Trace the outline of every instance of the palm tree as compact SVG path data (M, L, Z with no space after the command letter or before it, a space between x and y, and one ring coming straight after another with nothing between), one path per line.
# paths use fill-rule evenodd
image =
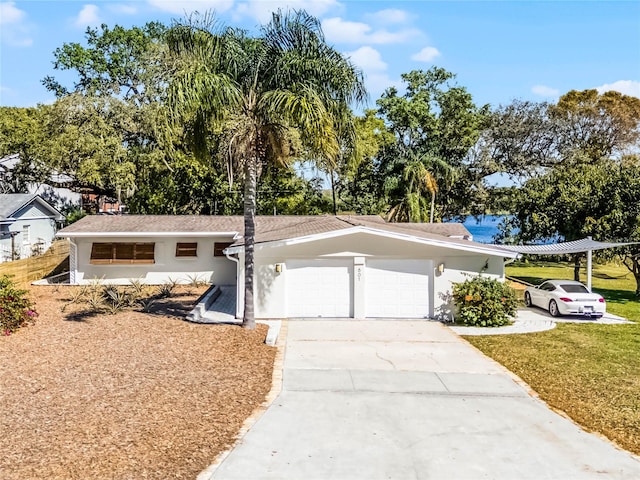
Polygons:
M393 205L388 214L388 221L407 221L416 223L425 221L429 210L428 218L430 223L434 222L435 198L438 191L438 183L436 175L440 177L442 182L450 184L455 180L455 170L445 162L432 156L427 155L418 157L410 153L410 160L406 162L402 175L403 184L399 185L398 179L387 182L387 190L396 190L400 187L403 191L403 195L397 203ZM428 209L424 194L430 193L430 205Z
M292 155L291 148L292 131L297 132L307 156L334 163L340 152L339 139L353 129L350 105L365 99L362 74L344 57L326 43L318 20L302 11L282 13L278 10L256 38L234 29L216 30L209 16L189 20L184 24L176 24L168 34L169 51L173 54L176 67L169 90L169 104L177 120L188 125L195 153L206 155L209 150L208 141L214 128L225 133L221 136L230 171L239 170L244 178L244 251L245 284L243 328L255 328L253 287L254 281L254 248L257 181L263 164L273 161L285 164Z

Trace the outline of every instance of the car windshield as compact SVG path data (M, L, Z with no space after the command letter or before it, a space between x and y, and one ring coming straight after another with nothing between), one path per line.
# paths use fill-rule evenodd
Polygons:
M589 293L588 289L584 286L583 285L571 284L562 284L561 287L565 292L570 293Z

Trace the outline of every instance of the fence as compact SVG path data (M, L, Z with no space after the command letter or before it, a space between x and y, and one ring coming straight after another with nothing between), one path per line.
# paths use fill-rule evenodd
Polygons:
M50 248L44 254L23 259L0 264L0 275L8 275L12 276L13 280L19 283L23 283L41 279L45 277L61 273L69 270L69 242L66 240L53 241Z

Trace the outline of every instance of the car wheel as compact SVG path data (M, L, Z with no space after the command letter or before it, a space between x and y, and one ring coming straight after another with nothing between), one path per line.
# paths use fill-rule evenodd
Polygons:
M532 302L531 296L529 292L525 292L524 297L524 303L526 307L530 307L533 305Z
M557 317L561 315L560 314L557 304L555 300L551 300L549 304L549 312L553 317Z

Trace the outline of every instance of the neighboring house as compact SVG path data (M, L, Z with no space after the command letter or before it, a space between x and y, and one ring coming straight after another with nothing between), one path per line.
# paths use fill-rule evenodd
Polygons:
M64 174L52 173L45 182L30 182L25 185L17 186L13 185L13 170L19 166L21 160L19 154L13 154L0 158L0 184L3 182L9 188L1 189L0 193L13 193L17 192L34 194L40 196L57 209L64 209L65 207L80 206L81 199L81 195L61 185L68 185L72 182L72 178Z
M42 253L48 249L55 236L58 222L64 221L63 215L39 196L34 194L0 194L0 262L9 261L13 259L25 258L35 254Z
M452 282L459 282L480 273L499 279L504 279L504 258L516 258L517 253L472 241L469 232L460 224L412 224L388 223L376 216L262 216L256 218L255 273L255 312L257 318L334 317L433 318L450 316ZM196 277L220 285L237 285L237 316L242 316L244 281L243 217L218 216L122 216L87 216L57 233L71 240L71 283L86 283L96 278L107 282L125 284L134 278L149 283L161 283L170 279L184 281Z

